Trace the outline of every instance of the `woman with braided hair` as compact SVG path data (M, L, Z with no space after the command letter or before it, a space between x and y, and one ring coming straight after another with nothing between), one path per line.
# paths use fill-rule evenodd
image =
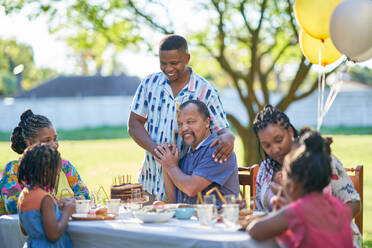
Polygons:
M266 105L257 115L253 123L253 128L258 141L258 148L260 153L262 148L266 158L261 162L256 181L256 193L255 206L257 210L266 211L272 211L273 209L271 200L275 194L272 191L273 186L277 186L282 184L282 167L285 156L290 152L298 137L309 130L304 129L299 135L291 123L287 115L283 112L270 105ZM341 162L335 156L330 154L332 174L330 186L332 195L338 198L350 208L354 217L358 215L361 207L359 195L355 189ZM360 238L360 233L355 223L353 223L354 239L354 245L358 247L357 243ZM326 139L328 149L328 153L331 153L329 146L332 142L331 138Z
M261 163L256 182L256 196L255 205L258 210L273 210L269 199L274 195L271 190L270 187L271 182L275 182L281 185L282 175L281 170L285 155L290 152L294 139L298 137L298 134L296 130L290 122L288 117L284 113L270 105L266 105L263 110L258 113L257 114L253 124L253 128L259 144L258 145L259 152L261 155L261 148L263 149L265 156L265 160Z
M58 143L56 131L48 118L41 115L35 115L31 110L27 110L21 115L19 125L12 131L11 142L11 149L20 154L22 154L26 148L34 144L41 143L48 143L53 149L58 149ZM13 160L6 165L0 176L0 215L7 214L17 214L17 200L22 189L17 179L17 174L20 164L20 160ZM89 199L89 193L88 189L81 179L77 171L71 163L68 160L62 159L62 173L59 173L59 182L54 193L58 197L62 198L62 191L67 190L71 191L71 195L73 194L75 199Z

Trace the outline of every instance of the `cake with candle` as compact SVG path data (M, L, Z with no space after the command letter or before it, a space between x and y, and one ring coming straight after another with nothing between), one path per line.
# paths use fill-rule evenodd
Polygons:
M120 199L125 202L127 202L132 199L137 199L140 201L143 197L143 191L142 184L132 184L128 183L128 184L117 185L113 185L111 188L111 199Z

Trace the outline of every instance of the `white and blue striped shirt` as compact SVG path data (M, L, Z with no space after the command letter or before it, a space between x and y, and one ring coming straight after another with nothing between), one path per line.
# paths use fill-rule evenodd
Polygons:
M177 113L180 105L189 100L197 99L204 102L207 106L210 112L211 118L211 129L216 132L224 128L229 127L223 107L217 91L209 82L202 77L198 75L190 68L190 79L186 86L182 89L176 97L173 96L172 89L169 81L165 74L161 72L150 75L143 80L139 86L133 99L131 107L131 111L147 119L145 128L153 141L157 144L172 142L176 144L179 150L180 158L187 152L187 147L182 143L182 139L178 133L177 120ZM161 165L157 162L150 152L145 151L145 159L137 181L143 185L143 189L156 196L156 199L163 200L165 197L165 192Z

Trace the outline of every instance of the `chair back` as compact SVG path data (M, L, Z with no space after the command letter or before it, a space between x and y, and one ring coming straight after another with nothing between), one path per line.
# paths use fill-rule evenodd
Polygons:
M254 210L254 203L255 203L254 199L256 191L256 180L259 168L259 164L255 164L249 167L238 167L239 175L239 183L242 187L243 188L242 193L242 198L246 200L247 194L246 187L248 187L249 185L250 191L250 199L253 199L253 201L250 200L250 208Z
M353 184L355 189L356 189L360 196L360 200L362 208L358 216L356 217L355 218L355 222L358 227L360 232L363 234L363 185L364 181L363 172L363 165L359 165L355 168L345 168L348 173Z

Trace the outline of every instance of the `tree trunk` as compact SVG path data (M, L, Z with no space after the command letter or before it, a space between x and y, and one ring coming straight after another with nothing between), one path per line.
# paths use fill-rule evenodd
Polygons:
M250 127L236 127L238 134L242 140L244 152L244 156L243 165L238 165L241 166L250 166L256 163L260 163L260 157L258 151L258 144L257 139L253 131L253 128L249 126Z

